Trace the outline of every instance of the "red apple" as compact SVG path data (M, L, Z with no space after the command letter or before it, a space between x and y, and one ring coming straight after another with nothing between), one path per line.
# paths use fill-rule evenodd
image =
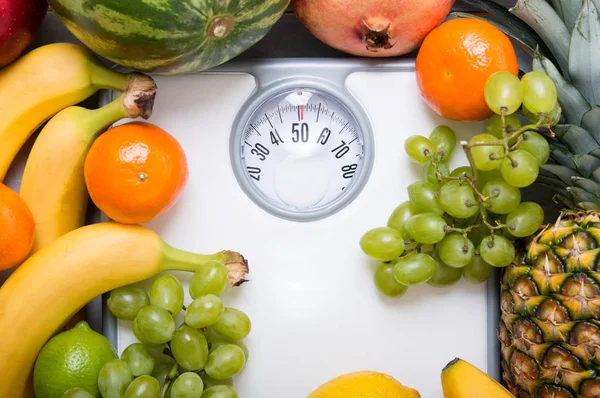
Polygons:
M46 0L0 0L0 66L4 66L16 60L25 50L31 43L37 33L46 13L48 9L48 5Z

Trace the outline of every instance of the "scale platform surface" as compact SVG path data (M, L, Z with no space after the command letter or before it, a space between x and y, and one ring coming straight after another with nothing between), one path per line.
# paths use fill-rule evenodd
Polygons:
M358 247L361 235L372 228L385 225L392 210L408 198L406 186L422 178L422 169L410 162L403 149L404 139L413 134L426 135L439 124L452 126L461 140L482 131L483 123L453 123L438 116L421 101L415 78L414 65L411 61L338 59L238 60L205 73L176 76L155 76L159 89L151 121L177 138L187 154L190 173L187 186L175 207L146 226L158 232L166 242L181 249L207 254L226 249L238 251L248 259L250 268L249 281L238 288L227 288L222 297L225 305L243 310L252 319L252 334L245 340L250 357L243 371L234 378L234 385L242 398L303 398L322 383L343 373L371 369L389 374L419 391L424 398L441 397L440 371L454 357L464 358L498 379L499 373L498 347L495 334L498 311L496 274L486 284L472 285L465 282L443 289L425 285L410 288L405 296L397 299L384 298L373 285L374 264ZM357 179L343 202L299 221L260 205L239 171L237 146L244 115L264 102L252 102L274 82L289 78L304 79L301 88L309 87L309 82L335 82L343 101L362 116L357 123L365 128L362 179ZM120 352L135 340L129 321L117 321L105 309L104 330ZM451 167L467 164L459 149L452 158ZM185 283L187 305L191 300L187 293L188 273L173 273ZM292 139L293 130L279 128L282 140ZM141 284L149 289L152 279ZM271 155L275 150L265 144Z

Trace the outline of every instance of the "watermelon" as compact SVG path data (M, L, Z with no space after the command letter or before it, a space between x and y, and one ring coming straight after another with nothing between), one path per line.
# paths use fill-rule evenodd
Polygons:
M240 54L263 38L281 17L288 6L289 0L49 0L50 5L64 25L82 42L99 55L121 66L135 70L160 74L176 74L202 71L224 63Z

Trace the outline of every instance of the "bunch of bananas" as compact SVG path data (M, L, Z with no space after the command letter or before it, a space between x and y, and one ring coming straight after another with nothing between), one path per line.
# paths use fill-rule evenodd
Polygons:
M0 370L0 397L27 397L32 395L28 379L39 350L57 330L92 299L117 287L141 281L163 271L172 270L193 271L206 262L216 260L225 263L229 270L230 284L236 286L244 282L248 270L246 260L238 253L227 251L206 255L184 252L168 245L154 232L142 226L105 223L84 226L88 197L83 171L85 158L95 139L112 124L124 118L151 117L157 86L151 77L138 73L123 74L107 68L86 48L76 44L56 43L35 49L0 72L0 183L4 178L13 160L27 140L43 125L27 161L19 193L30 209L35 221L34 245L29 258L21 264L0 288ZM120 97L102 108L90 110L75 105L95 94L99 89L111 89L122 93Z

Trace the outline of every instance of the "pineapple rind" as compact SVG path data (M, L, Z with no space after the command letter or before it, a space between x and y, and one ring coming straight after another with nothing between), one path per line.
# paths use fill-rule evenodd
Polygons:
M501 320L498 336L501 342L503 377L508 387L516 397L600 397L600 227L600 218L597 213L566 216L553 225L549 225L537 235L531 238L514 263L505 268L502 277L501 306Z

